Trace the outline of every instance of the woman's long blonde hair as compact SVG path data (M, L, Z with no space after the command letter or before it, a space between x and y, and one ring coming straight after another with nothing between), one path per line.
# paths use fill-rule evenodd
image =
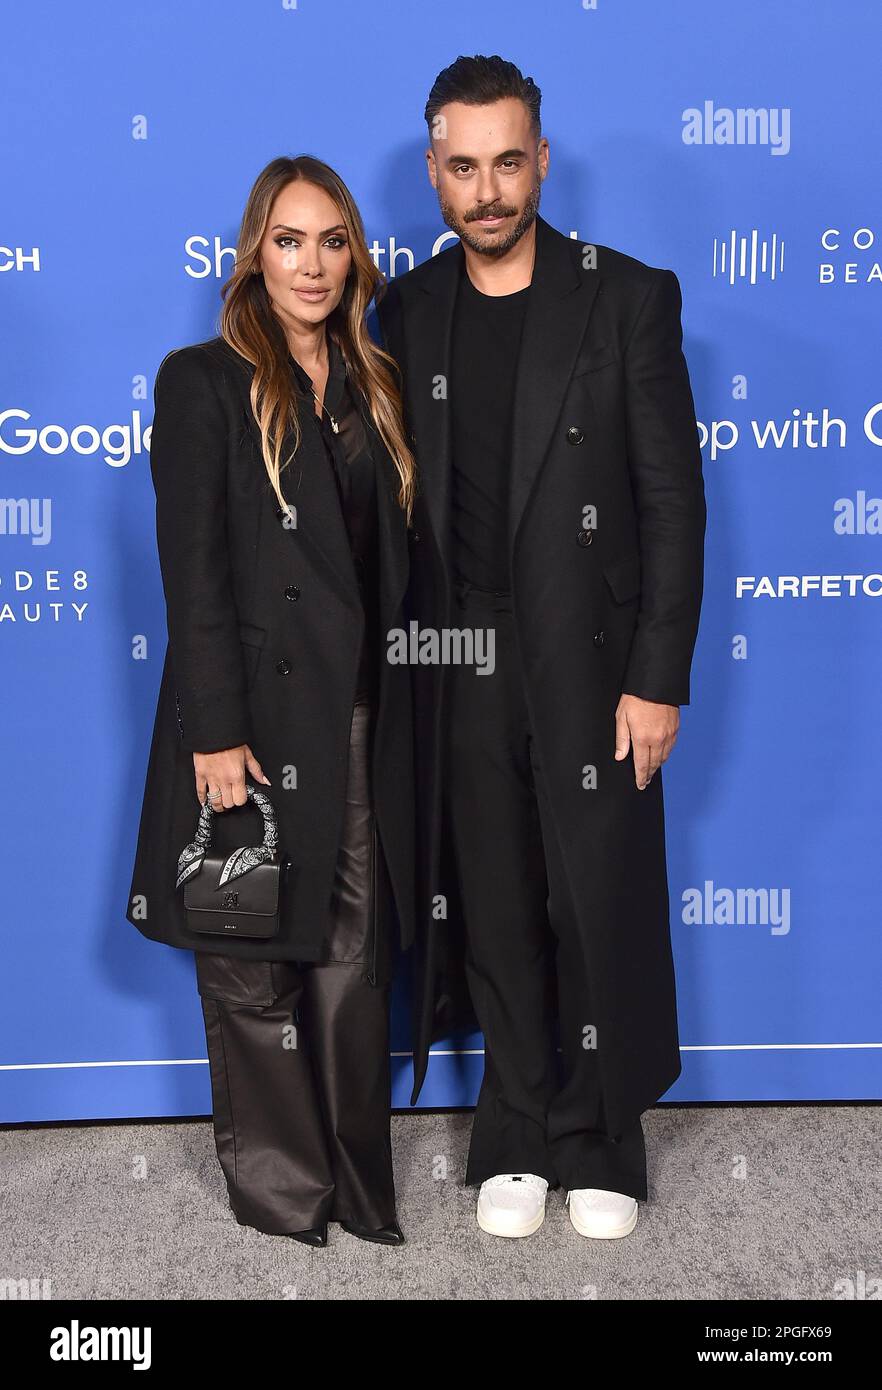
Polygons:
M293 429L294 453L300 444L301 430L285 332L273 308L262 275L253 273L276 195L290 182L302 179L326 191L336 205L346 229L353 260L341 299L326 321L326 328L335 335L354 385L364 398L373 423L389 451L400 478L398 501L410 522L415 488L415 463L403 426L402 403L395 360L373 342L365 327L365 312L384 280L369 256L361 215L348 189L332 168L312 156L277 157L260 173L248 196L238 239L234 272L222 288L221 333L226 342L254 366L250 395L252 409L260 431L263 457L270 481L281 507L288 507L279 482L282 469L291 459L280 459L286 430Z

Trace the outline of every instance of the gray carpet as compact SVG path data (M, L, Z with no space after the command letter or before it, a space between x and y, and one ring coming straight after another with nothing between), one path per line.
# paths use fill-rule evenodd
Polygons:
M585 1240L571 1228L560 1190L549 1194L545 1224L535 1236L506 1241L483 1234L474 1221L475 1190L462 1185L471 1114L407 1114L392 1117L400 1221L409 1243L395 1251L364 1244L332 1224L329 1247L316 1251L238 1226L230 1212L209 1122L85 1125L0 1130L0 1203L4 1278L50 1280L52 1298L261 1299L680 1299L837 1298L837 1281L880 1278L880 1110L875 1106L669 1108L645 1113L650 1192L632 1236L611 1242Z

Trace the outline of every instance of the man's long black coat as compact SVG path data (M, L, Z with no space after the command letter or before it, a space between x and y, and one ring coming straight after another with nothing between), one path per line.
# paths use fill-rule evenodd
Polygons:
M609 1130L614 1134L665 1093L681 1072L669 917L662 774L638 791L632 757L615 761L615 711L622 692L673 705L689 704L691 666L702 597L706 505L694 403L682 345L680 287L676 276L603 246L591 248L564 236L539 217L535 263L516 380L510 484L510 576L526 699L578 916L594 1009L599 1063ZM403 369L407 420L422 477L411 563L410 615L422 628L458 626L451 614L449 379L451 328L463 250L460 242L391 283L378 308L384 341ZM475 1022L462 1005L462 929L444 819L446 667L414 667L418 817L414 1102L425 1077L430 1043L453 1025Z
M350 730L364 620L355 567L336 488L311 402L301 408L302 440L295 458L282 473L282 493L295 510L285 516L268 480L249 396L253 367L220 337L169 353L157 372L150 456L155 492L158 549L166 601L168 637L145 784L127 917L144 935L171 945L258 960L316 960L327 929L345 806ZM181 891L174 888L178 855L195 834L199 811L192 754L235 747L247 742L273 785L266 789L278 815L280 849L293 859L278 937L267 940L226 939L189 931ZM408 668L386 663L385 648L378 663L380 680L373 753L374 802L405 946L413 935L413 775L411 694ZM401 626L408 573L407 523L396 498L399 482L391 457L364 409L363 417L376 470L379 533L380 633ZM261 842L264 823L251 805L214 816L214 844L222 850ZM283 459L294 446L290 432L283 443Z

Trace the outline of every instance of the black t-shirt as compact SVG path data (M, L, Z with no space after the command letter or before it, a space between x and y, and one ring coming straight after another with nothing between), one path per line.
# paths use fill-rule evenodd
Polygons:
M510 587L508 555L508 511L512 417L515 377L529 287L505 296L488 296L473 286L463 262L455 307L451 355L450 407L452 436L451 520L454 575L480 588L506 594Z

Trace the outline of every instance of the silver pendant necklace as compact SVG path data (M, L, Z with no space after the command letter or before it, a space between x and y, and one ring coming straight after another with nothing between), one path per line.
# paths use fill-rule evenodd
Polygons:
M317 393L311 388L315 399L328 416L332 430L334 434L339 434L339 425L333 414L331 412L319 399Z

